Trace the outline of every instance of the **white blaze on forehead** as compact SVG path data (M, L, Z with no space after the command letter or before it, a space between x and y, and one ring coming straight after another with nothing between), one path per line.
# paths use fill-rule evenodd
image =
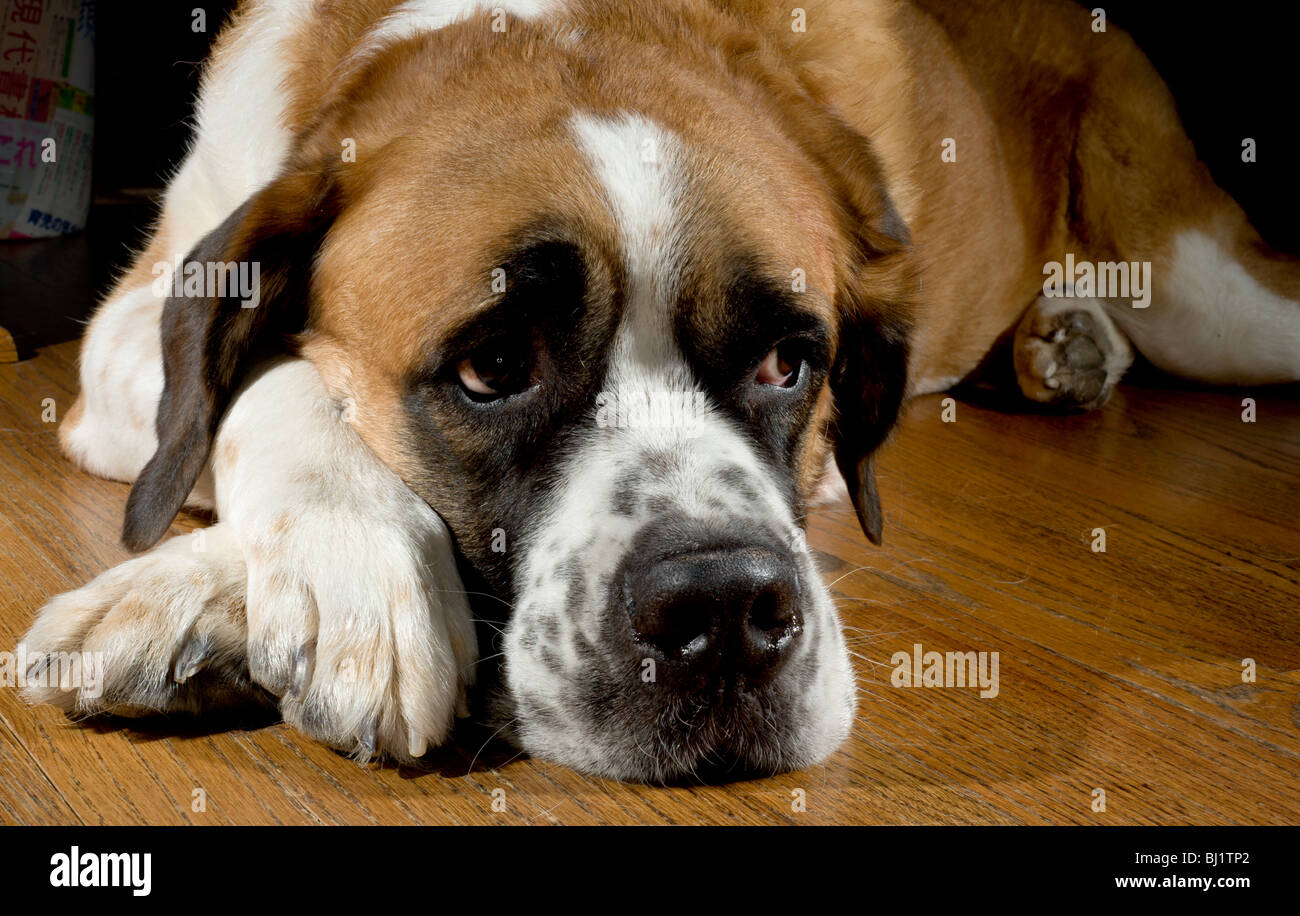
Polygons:
M623 267L623 314L609 354L608 370L602 388L606 423L617 417L612 428L602 428L599 412L594 422L598 427L571 467L570 485L562 496L558 512L565 531L589 534L594 523L601 528L596 549L618 552L645 518L609 518L609 503L627 470L643 463L649 453L672 456L645 489L669 498L688 515L707 516L716 490L711 478L723 466L745 470L772 518L789 513L746 439L699 383L678 344L674 326L684 264L689 219L687 151L679 136L641 114L625 112L610 116L577 113L569 123L613 218ZM636 419L636 406L656 400L683 406L664 423Z
M475 14L486 11L496 15L499 10L506 15L528 21L536 20L543 16L564 9L564 0L407 0L384 17L375 29L370 32L357 54L366 55L386 45L412 38L424 32L435 31Z
M574 116L571 125L605 195L619 234L626 275L624 320L614 348L611 370L616 375L629 368L628 363L665 370L676 354L671 332L671 315L679 281L681 237L681 201L684 178L680 140L669 131L641 115L626 113L610 118L583 114Z

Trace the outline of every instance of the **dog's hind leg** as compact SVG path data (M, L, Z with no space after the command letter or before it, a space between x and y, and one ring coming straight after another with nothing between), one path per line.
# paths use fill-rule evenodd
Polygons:
M1090 258L1135 264L1151 278L1148 303L1111 299L1106 310L1139 351L1158 368L1184 377L1218 384L1255 384L1300 381L1300 260L1270 251L1234 200L1216 185L1182 127L1172 97L1154 69L1128 37L1117 32L1102 39L1111 43L1100 61L1080 116L1073 157L1071 235Z
M1110 313L1147 359L1163 370L1192 379L1219 384L1262 384L1300 381L1300 265L1267 251L1233 201L1227 201L1217 225L1183 229L1174 234L1168 245L1153 258L1154 292L1148 309L1134 309L1128 302L1111 303Z
M60 431L61 446L72 460L91 473L131 483L157 448L155 417L163 386L160 323L164 299L153 290L158 264L173 265L255 191L275 176L288 152L291 136L284 124L286 101L282 88L289 56L282 45L302 24L310 3L247 3L220 36L205 68L196 113L196 133L184 162L169 180L160 217L148 244L95 313L83 341L80 358L80 395L65 415ZM202 475L188 504L211 508L213 487L210 473Z

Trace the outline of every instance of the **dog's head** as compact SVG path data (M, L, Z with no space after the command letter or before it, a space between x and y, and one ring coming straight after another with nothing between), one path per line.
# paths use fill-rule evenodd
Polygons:
M721 58L698 33L673 55L640 40L564 43L518 22L503 36L471 22L390 49L328 99L283 174L203 241L189 259L260 262L262 299L252 310L235 301L171 300L164 313L166 388L158 417L160 448L131 493L125 539L137 548L161 537L204 464L220 417L247 367L292 337L316 364L368 445L445 519L468 566L506 606L501 686L491 708L498 724L527 751L607 777L668 780L715 764L772 772L824 759L850 731L856 691L836 613L801 535L807 505L834 455L868 537L878 541L882 521L870 459L896 417L906 384L908 260L906 230L891 205L868 140L845 127L757 44ZM355 141L355 162L340 159L344 139Z

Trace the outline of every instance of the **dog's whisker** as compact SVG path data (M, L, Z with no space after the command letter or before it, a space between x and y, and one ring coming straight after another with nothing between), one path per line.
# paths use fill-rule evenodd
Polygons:
M446 588L430 588L429 591L450 594L459 594L472 597L483 597L492 599L502 604L511 610L515 610L515 604L495 594L488 592Z
M470 762L466 775L470 775L478 758L486 747L505 730L515 725L519 720L517 716L512 717L510 721L504 724L494 731L484 742L476 752Z

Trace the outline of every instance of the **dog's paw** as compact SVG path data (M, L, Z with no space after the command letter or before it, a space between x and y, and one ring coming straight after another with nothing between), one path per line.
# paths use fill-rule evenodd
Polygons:
M466 690L473 682L477 648L470 612L457 569L451 533L435 512L380 460L351 426L352 407L330 396L313 364L296 358L271 365L237 396L221 425L214 461L218 514L234 531L248 567L248 659L251 678L278 697L285 721L322 742L365 759L378 754L406 762L448 737L457 712L466 710Z
M467 714L466 691L473 682L477 647L468 604L456 569L450 533L437 515L393 476L390 482L352 480L348 492L304 509L281 512L246 549L248 565L249 667L254 680L279 697L284 720L317 740L362 759L380 755L407 762L446 739L457 714Z
M1063 306L1061 300L1041 299L1027 310L1016 331L1014 346L1015 369L1021 391L1030 400L1071 409L1094 409L1105 404L1118 381L1132 362L1132 348L1094 300L1080 300L1074 306Z
M159 713L196 713L269 701L269 697L250 680L245 662L246 631L244 619L245 573L242 555L221 525L168 541L149 553L116 566L81 588L57 597L44 607L20 645L19 655L24 661L24 696L31 702L52 704L80 717L101 714L137 716Z

